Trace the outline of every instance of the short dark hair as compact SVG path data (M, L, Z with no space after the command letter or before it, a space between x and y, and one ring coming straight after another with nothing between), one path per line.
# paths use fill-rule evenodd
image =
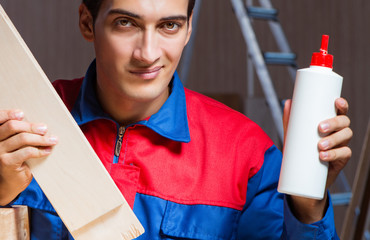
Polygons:
M187 14L188 18L190 17L193 11L195 4L195 0L189 0Z
M105 0L83 0L83 2L86 6L90 12L93 18L93 22L95 22L96 19L100 8L102 3ZM187 12L188 19L191 16L195 3L196 0L189 0Z

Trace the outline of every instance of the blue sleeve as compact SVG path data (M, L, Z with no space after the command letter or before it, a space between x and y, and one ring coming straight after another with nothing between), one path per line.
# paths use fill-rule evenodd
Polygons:
M285 220L283 232L282 239L300 239L304 240L315 239L329 239L340 240L336 232L334 221L334 215L333 208L330 196L328 193L328 198L329 204L328 208L322 220L312 224L304 224L297 220L292 213L286 200L284 200L284 212Z
M277 188L281 164L282 156L281 152L274 146L266 151L264 162L260 170L248 181L247 196L246 203L243 210L238 228L238 239L314 239L321 240L338 239L335 230L333 208L329 199L329 206L323 219L313 224L304 224L298 221L292 213L285 199L285 195L277 192Z
M33 178L31 182L27 188L22 192L19 195L11 204L12 205L25 205L31 208L51 212L55 212L55 211L51 204L43 192L34 178Z

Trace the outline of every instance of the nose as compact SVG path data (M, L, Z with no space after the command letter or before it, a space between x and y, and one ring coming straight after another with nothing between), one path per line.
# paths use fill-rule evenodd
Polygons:
M159 41L156 35L156 31L146 30L144 31L143 31L139 39L138 38L137 46L134 51L133 54L134 59L135 59L141 62L149 65L154 63L159 59L161 55L161 51L159 45Z

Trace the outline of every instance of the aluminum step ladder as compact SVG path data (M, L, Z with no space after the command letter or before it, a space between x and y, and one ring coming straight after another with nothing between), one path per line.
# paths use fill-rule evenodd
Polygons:
M248 82L248 98L251 99L254 95L254 69L258 77L265 96L266 101L270 110L279 138L282 143L284 136L282 118L282 106L274 88L273 82L268 70L267 65L281 65L287 67L293 83L294 83L297 68L296 59L296 55L291 50L280 23L278 19L278 11L274 8L269 0L259 0L259 6L253 6L253 0L248 0L244 2L242 0L231 0L232 7L239 23L248 51L248 74L247 78ZM255 19L267 21L278 47L281 52L264 52L261 50L252 24ZM334 205L347 205L352 197L351 188L348 183L346 176L341 172L337 179L336 184L344 191L332 194L332 201Z
M240 0L231 0L231 4L240 24L245 41L248 48L248 75L248 97L253 96L254 82L254 67L256 69L268 103L270 111L273 117L275 125L278 130L281 142L283 142L282 109L281 105L273 86L272 80L267 69L267 65L271 64L278 65L282 65L287 67L293 83L294 81L297 68L296 59L296 55L292 52L278 19L278 11L273 8L269 0L259 0L259 6L253 6L252 0L248 0L244 3ZM263 20L267 21L277 43L280 52L262 52L258 44L252 25L253 19ZM197 28L202 0L197 0L194 8L193 17L193 31L192 36L183 54L180 67L181 73L181 78L184 84L186 84L190 67L194 46L194 41L196 37ZM351 188L345 176L342 171L335 183L344 191L332 194L332 201L334 205L347 205L352 197Z
M259 80L276 129L278 134L279 140L283 142L284 135L282 117L282 107L275 90L271 76L267 67L268 64L281 65L287 66L293 82L294 82L297 67L296 60L296 55L292 52L278 19L278 11L273 8L269 0L259 0L259 6L253 6L251 1L244 2L241 0L230 0L235 14L240 25L243 36L247 46L249 58L248 59L248 97L251 98L254 94L254 69ZM271 30L280 52L262 52L252 25L253 19L263 20L268 21Z

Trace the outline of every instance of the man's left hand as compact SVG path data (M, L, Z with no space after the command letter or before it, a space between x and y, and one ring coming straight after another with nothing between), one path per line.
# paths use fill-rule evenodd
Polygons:
M320 153L320 158L321 160L329 163L327 182L326 187L329 188L334 182L340 172L345 166L349 160L352 154L351 149L347 146L353 135L353 133L350 127L350 120L347 115L348 109L348 103L344 98L339 98L334 102L337 109L337 116L331 119L327 119L320 123L318 127L319 133L325 136L319 141L318 146ZM288 200L294 214L301 222L309 224L321 220L325 212L327 205L327 196L326 194L323 200L317 200L294 196L289 196ZM284 130L286 133L290 112L291 104L291 100L287 100L284 109L284 116L283 120L284 124Z

